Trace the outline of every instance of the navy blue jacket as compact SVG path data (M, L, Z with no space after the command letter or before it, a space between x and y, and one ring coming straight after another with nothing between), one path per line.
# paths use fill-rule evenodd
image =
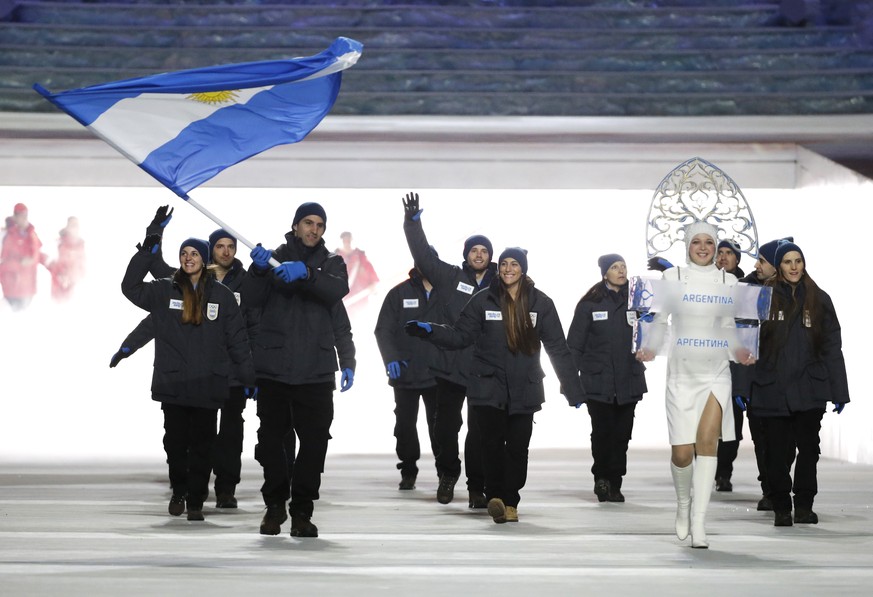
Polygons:
M804 284L798 284L793 293L790 285L783 282L774 286L774 303L777 294L788 303L799 306L780 314L775 305L771 308L771 318L761 324L761 337L760 356L755 366L748 395L752 414L759 417L776 416L788 416L792 413L826 409L827 402L849 403L849 396L846 369L841 347L841 328L831 298L824 291L818 290L819 314L823 331L820 346L814 347L812 329L804 324L804 316L801 312L806 290Z
M342 301L337 301L331 310L331 319L333 328L334 342L339 362L339 368L342 370L349 368L354 372L356 369L356 349L353 341L353 337L350 320L346 309Z
M510 414L529 414L540 410L545 397L543 380L545 376L540 360L541 350L532 355L514 354L509 350L502 318L498 290L501 281L496 278L488 288L477 293L464 308L455 325L433 324L430 339L437 345L452 348L473 347L472 362L468 378L467 397L471 405L507 409ZM530 288L530 312L535 321L535 329L560 381L562 392L571 406L585 401L584 391L566 341L557 311L552 300L537 288Z
M475 293L488 286L495 275L497 268L495 263L491 262L481 282L477 282L475 272L464 262L462 266L456 266L440 260L430 247L420 221L405 220L404 231L416 267L439 293L441 305L434 321L438 323L454 324L458 319L463 308ZM462 385L467 386L467 374L472 363L472 348L466 348L462 350L440 350L431 368L435 376Z
M203 278L207 307L201 325L182 324L181 317L182 290L168 277L147 282L143 280L157 256L139 250L131 260L122 282L122 292L131 302L150 313L155 339L155 357L152 390L153 399L166 403L205 408L221 408L228 397L230 377L234 375L245 385L255 386L254 368L243 316L232 292L209 276Z
M603 300L579 300L567 336L567 343L577 368L580 372L587 400L607 403L628 404L639 401L647 390L644 365L637 361L632 351L633 328L627 321L627 301L628 285L623 286L618 292L610 291L602 280Z
M382 305L374 332L383 362L386 366L393 361L404 361L408 364L401 367L401 376L395 380L389 378L388 382L392 387L408 389L419 389L433 387L436 382L430 366L438 357L439 349L431 343L423 342L406 334L404 330L405 323L410 320L430 321L434 319L441 308L438 291L435 287L428 296L419 273L414 269L409 272L409 278L392 288L386 295Z
M263 271L251 266L243 286L243 293L249 306L258 310L257 322L253 328L251 343L258 377L292 385L335 382L335 374L338 369L333 321L334 307L348 292L348 280L346 267L342 258L326 249L323 240L314 248L307 247L289 231L286 235L286 242L272 252L273 257L279 261L303 261L308 268L308 277L288 284L275 276L270 269Z
M241 262L235 259L230 270L225 275L224 279L220 283L232 291L239 305L248 328L249 324L250 314L241 297L241 288L246 272ZM131 355L151 341L156 336L151 314L143 319L125 339L121 346L130 349L129 355ZM149 270L154 278L170 278L177 269L170 267L163 259L156 258ZM244 385L232 374L230 383L232 387L239 387Z

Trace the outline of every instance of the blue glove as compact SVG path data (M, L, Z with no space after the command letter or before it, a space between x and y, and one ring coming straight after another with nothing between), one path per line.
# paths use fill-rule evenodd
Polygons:
M131 349L127 347L121 347L112 357L110 363L110 368L114 368L121 360L128 357L131 353Z
M173 208L170 208L169 205L165 205L158 208L152 221L147 227L146 234L147 236L153 234L162 235L164 229L172 218Z
M416 337L425 338L432 334L432 327L430 323L411 320L406 323L404 328L407 335Z
M734 396L734 401L735 403L741 411L747 411L748 404L745 398L741 396Z
M409 365L407 361L393 361L387 364L386 370L388 375L390 379L394 380L399 379L402 373L401 367L405 367Z
M258 394L259 390L258 386L245 386L244 389L244 395L246 399L252 399L253 401L257 401Z
M417 193L407 193L403 202L406 219L412 221L418 221L423 210L419 208L419 197Z
M274 271L279 278L288 283L307 277L307 268L304 262L298 261L287 261L276 267Z
M673 267L672 263L667 260L660 257L653 257L648 260L648 269L654 271L664 271L668 269Z
M345 392L351 388L354 382L354 374L353 370L349 368L342 369L341 384L341 392Z
M252 249L250 256L253 262L253 266L260 270L264 270L268 269L270 260L272 256L270 251L262 247L259 242L256 247Z
M841 414L846 404L846 403L839 402L835 402L834 405L832 412L836 412L837 414Z

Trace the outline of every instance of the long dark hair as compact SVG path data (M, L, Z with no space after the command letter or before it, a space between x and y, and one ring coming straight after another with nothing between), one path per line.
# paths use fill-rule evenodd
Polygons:
M795 299L797 288L786 281L782 273L781 267L777 267L777 274L764 284L774 288L771 302L770 321L776 323L783 323L786 325L776 325L775 329L767 330L775 326L763 326L762 331L762 343L768 340L773 343L771 349L780 350L787 341L790 325L796 318L801 318L801 325L811 330L814 352L818 355L823 339L823 308L819 298L819 288L805 268L803 276L796 286L803 287L803 300L801 304ZM780 312L783 318L780 322Z
M540 346L540 340L531 320L530 313L530 295L535 283L527 275L523 275L519 281L517 296L514 300L502 280L498 284L501 309L508 348L513 354L522 353L529 356L537 353Z
M215 276L214 269L203 268L197 287L195 288L190 279L190 276L180 268L173 274L173 282L181 289L183 297L182 324L190 323L194 325L202 325L204 309L206 300L206 288Z

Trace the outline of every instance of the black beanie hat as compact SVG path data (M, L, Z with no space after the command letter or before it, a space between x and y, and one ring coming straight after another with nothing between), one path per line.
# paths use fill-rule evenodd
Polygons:
M728 248L732 250L736 257L738 265L741 259L741 253L740 249L739 244L734 241L729 239L726 239L719 242L717 246L717 251L722 248Z
M784 241L793 242L794 238L791 236L781 239L776 239L768 242L760 246L758 253L758 255L762 257L771 265L775 266L777 265L776 258L776 251L780 242Z
M317 215L322 219L326 228L327 219L325 210L321 205L315 202L308 202L300 205L297 210L294 217L293 225L297 225L304 217L311 215Z
M626 260L618 254L606 254L598 258L598 265L600 269L602 276L605 276L609 268L615 263L620 261L623 262Z
M523 274L527 273L528 269L527 250L517 247L511 247L506 249L499 255L498 264L502 262L506 258L513 258L519 263Z
M218 241L223 238L228 238L232 240L236 245L237 241L237 238L226 230L224 229L217 229L209 235L208 241L210 250L211 251L215 246ZM209 261L213 260L211 254L209 256Z
M204 265L210 261L210 246L208 242L204 240L191 237L182 242L179 248L179 255L185 247L192 247L198 251L203 259Z
M482 235L473 235L466 239L464 244L463 255L464 260L466 260L469 253L475 245L482 245L487 249L489 254L489 259L493 259L493 248L490 240L486 237Z
M787 253L793 251L800 253L801 257L806 265L805 257L799 246L786 239L784 239L779 241L775 253L775 260L772 265L778 268L782 260Z

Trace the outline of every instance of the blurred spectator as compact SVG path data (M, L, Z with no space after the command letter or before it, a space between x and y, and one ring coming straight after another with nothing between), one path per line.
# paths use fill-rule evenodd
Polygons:
M40 259L40 250L42 245L32 225L28 220L28 209L22 202L14 206L13 215L6 219L0 255L0 282L4 298L15 311L22 310L28 306L36 293L36 274Z
M343 299L344 304L352 316L365 310L370 295L374 294L379 280L374 268L362 249L352 247L352 232L345 231L340 236L344 245L336 249L335 253L341 256L345 261L348 273L349 292Z
M79 233L79 222L77 217L72 216L68 218L66 226L59 231L58 246L58 255L56 259L48 264L48 268L52 275L52 282L51 295L54 300L63 301L69 299L76 284L84 275L85 265L84 242Z

